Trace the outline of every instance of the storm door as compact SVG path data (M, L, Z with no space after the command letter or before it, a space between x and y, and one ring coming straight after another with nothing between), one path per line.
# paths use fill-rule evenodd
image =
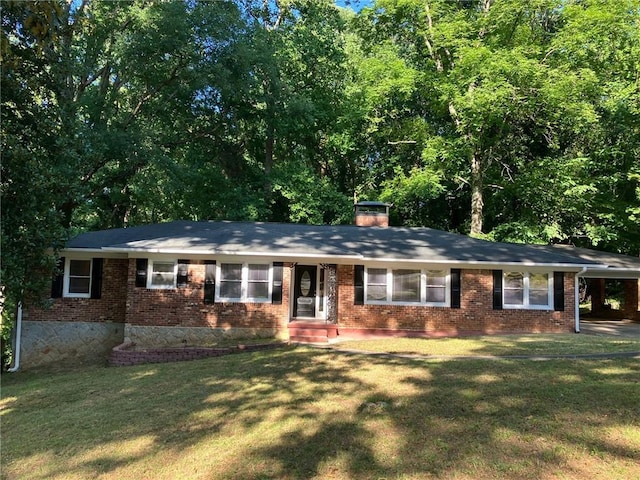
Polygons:
M295 270L294 297L293 316L298 317L315 318L316 314L317 276L317 266L303 265L296 265Z

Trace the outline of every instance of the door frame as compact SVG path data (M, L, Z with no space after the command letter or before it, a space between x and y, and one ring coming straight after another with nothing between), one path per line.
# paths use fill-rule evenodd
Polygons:
M305 263L303 264L296 263L292 265L292 271L290 287L290 313L289 311L290 321L295 319L314 320L326 320L327 316L326 274L324 267L320 264ZM316 276L315 313L315 317L294 317L295 305L296 300L295 295L296 290L297 274L296 270L298 266L307 267L316 267Z

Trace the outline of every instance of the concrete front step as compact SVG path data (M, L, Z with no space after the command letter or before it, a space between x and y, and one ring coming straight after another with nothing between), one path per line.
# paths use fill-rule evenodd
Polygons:
M338 328L336 324L327 323L323 321L301 321L297 320L289 323L289 337L291 342L308 343L328 343L330 339L337 337Z

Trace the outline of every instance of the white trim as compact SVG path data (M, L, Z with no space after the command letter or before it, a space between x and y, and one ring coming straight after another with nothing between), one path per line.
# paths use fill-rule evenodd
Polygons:
M215 301L222 303L270 303L272 300L273 286L273 262L245 261L216 261ZM231 297L222 297L220 294L220 288L223 281L221 272L223 264L241 264L241 278L240 282L241 288L241 296L237 298ZM248 297L249 271L249 265L263 265L268 267L268 278L267 282L268 288L268 294L266 298L262 297Z
M554 310L554 277L553 272L545 271L546 272L526 271L521 271L512 270L508 271L502 271L502 301L503 309L526 310ZM523 304L508 304L505 300L505 287L506 283L505 278L508 273L519 273L523 275ZM548 303L544 305L530 305L530 275L543 273L547 275L547 289Z
M16 326L15 324L16 332L16 337L14 348L13 366L7 369L7 372L14 373L18 371L20 367L21 352L22 328L23 310L22 306L22 302L18 302L17 311Z
M580 306L579 283L579 278L586 272L586 268L578 272L574 277L574 317L575 325L574 329L575 333L580 333Z
M515 267L526 268L530 270L534 268L545 272L551 269L562 269L567 272L579 271L583 268L607 268L606 265L598 264L551 263L523 262L500 262L478 261L440 260L416 258L412 259L386 258L369 258L361 257L361 262L373 265L377 262L382 263L411 264L420 264L447 265L453 268L463 268L464 266L483 267L486 269L504 269L501 267Z
M91 298L91 294L93 269L93 262L92 258L72 258L66 257L65 262L63 276L63 298ZM69 291L70 285L70 265L71 261L78 261L89 262L89 291L86 293L78 293ZM85 277L78 277L81 278L87 278Z
M114 252L140 254L160 254L177 255L204 256L208 258L221 256L277 258L295 262L299 259L317 259L320 263L324 260L355 260L360 263L371 263L378 262L382 263L447 265L453 268L462 268L466 266L481 267L488 269L503 269L507 267L533 268L562 270L568 272L577 272L584 268L588 270L610 270L608 265L599 263L542 263L529 261L521 262L501 262L445 259L415 258L410 259L387 257L366 257L360 254L340 254L336 255L320 253L281 252L249 251L203 250L173 248L158 248L152 249L140 247L104 247L97 252ZM76 249L80 251L88 251L88 249ZM637 270L628 270L637 274ZM75 249L65 249L70 252ZM627 271L623 268L618 271Z
M148 259L147 274L147 282L146 289L165 290L173 290L177 288L177 274L178 264L177 260L173 259ZM153 285L153 274L154 272L153 267L154 263L164 263L166 264L173 263L173 281L171 285Z

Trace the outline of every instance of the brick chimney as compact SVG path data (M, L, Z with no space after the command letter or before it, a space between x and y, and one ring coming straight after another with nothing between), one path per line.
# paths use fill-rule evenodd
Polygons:
M390 205L382 202L370 201L357 202L354 206L355 214L355 225L360 226L378 226L385 227L389 226L389 209Z

